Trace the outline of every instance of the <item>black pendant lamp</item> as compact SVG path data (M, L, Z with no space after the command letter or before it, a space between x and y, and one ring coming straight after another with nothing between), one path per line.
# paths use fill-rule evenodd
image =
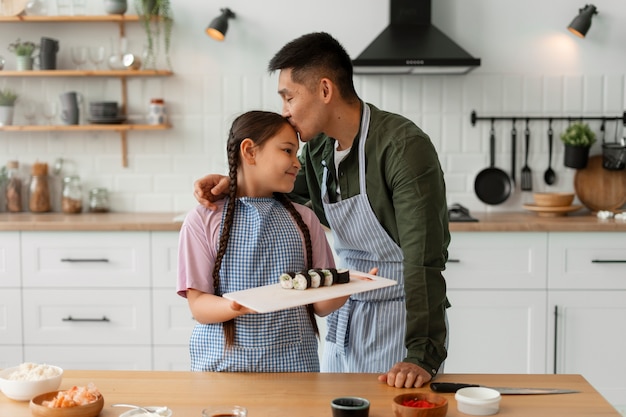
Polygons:
M206 30L207 35L218 41L223 41L225 36L228 29L228 19L236 17L234 12L233 12L228 8L221 8L221 15L213 19L209 25Z
M573 20L568 27L568 30L574 34L579 37L584 38L591 25L593 15L598 14L597 8L592 4L588 4L583 8L579 9L579 14Z

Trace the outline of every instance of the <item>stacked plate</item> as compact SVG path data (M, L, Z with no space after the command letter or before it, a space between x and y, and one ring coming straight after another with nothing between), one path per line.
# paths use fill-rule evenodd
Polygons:
M89 122L96 124L118 124L124 122L127 118L119 114L119 107L117 102L98 101L94 102L90 102L89 108L90 114Z
M579 205L572 205L575 195L574 193L560 193L533 193L534 204L524 204L523 207L528 210L536 212L540 217L552 217L563 216L570 212L579 210L583 206Z

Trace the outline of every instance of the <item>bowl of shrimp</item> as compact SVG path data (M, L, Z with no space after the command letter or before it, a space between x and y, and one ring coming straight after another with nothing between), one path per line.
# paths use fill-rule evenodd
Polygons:
M68 390L48 392L37 396L31 399L29 407L34 417L94 417L99 415L104 405L104 398L92 382L86 386L79 387L74 386Z

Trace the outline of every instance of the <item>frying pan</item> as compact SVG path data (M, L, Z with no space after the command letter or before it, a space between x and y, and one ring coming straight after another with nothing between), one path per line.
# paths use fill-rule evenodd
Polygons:
M496 205L501 203L508 199L511 193L512 187L512 181L508 174L495 166L495 135L494 122L492 119L490 133L490 166L479 172L475 179L474 189L476 194L481 201L487 204Z

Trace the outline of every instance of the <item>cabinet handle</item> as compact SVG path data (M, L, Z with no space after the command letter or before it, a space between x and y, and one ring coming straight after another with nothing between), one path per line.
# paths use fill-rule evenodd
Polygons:
M558 348L557 344L558 340L558 307L559 306L555 305L554 312L554 354L553 373L557 375L557 356Z
M68 317L62 319L62 321L67 322L110 322L110 319L105 316L101 318L73 318L72 316L68 316Z
M626 260L616 259L617 260L612 260L608 259L606 260L600 259L594 259L590 262L595 263L626 263Z
M458 259L449 259L448 258L447 263L460 263L460 260Z
M105 258L88 258L82 259L66 258L62 258L61 261L62 262L76 263L83 262L100 262L105 263L109 262L109 260Z

